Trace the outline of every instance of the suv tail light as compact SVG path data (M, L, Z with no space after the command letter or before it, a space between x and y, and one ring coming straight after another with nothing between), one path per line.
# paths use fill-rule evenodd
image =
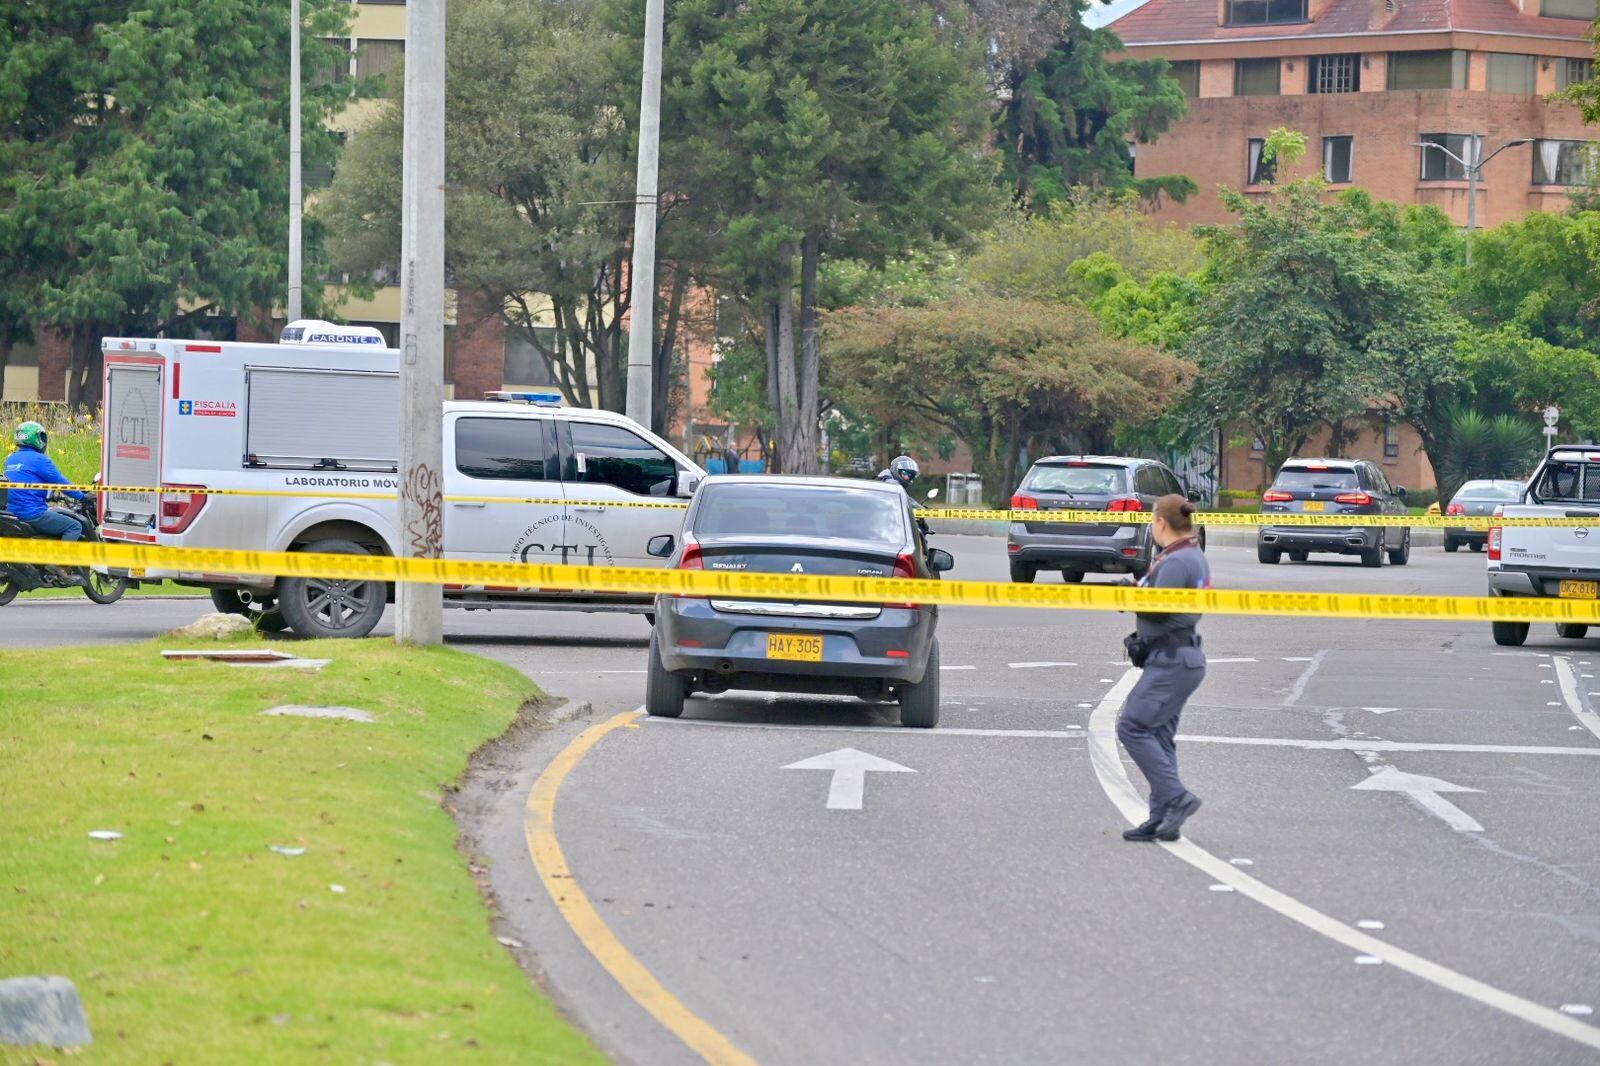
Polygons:
M190 527L203 508L208 497L202 493L181 491L185 489L202 489L206 486L186 485L163 485L159 500L159 533L182 534Z
M1011 499L1011 505L1012 509L1038 509L1038 500L1033 497L1021 494L1016 494Z
M1464 506L1458 503L1450 503L1446 510L1446 515L1464 515L1466 512Z
M908 553L903 553L898 556L891 576L895 578L917 578L914 555ZM908 603L887 603L882 605L885 608L915 609L917 605Z
M1487 540L1487 557L1489 561L1500 561L1502 557L1502 527L1493 526L1488 529Z
M1365 506L1373 504L1373 497L1365 492L1354 492L1336 495L1333 502L1352 505Z
M1113 512L1138 512L1144 510L1142 502L1137 496L1113 499L1108 503L1107 510Z
M1278 490L1268 490L1263 494L1262 498L1264 502L1287 502L1292 501L1293 497L1290 492Z

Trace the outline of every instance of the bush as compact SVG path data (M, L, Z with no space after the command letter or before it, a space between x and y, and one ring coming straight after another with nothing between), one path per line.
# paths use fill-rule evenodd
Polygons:
M1416 508L1424 511L1433 504L1440 502L1440 492L1436 489L1408 489L1407 495L1404 502L1410 508Z

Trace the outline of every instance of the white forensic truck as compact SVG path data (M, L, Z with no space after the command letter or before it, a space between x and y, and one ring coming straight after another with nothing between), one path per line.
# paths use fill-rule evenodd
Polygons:
M108 338L103 341L105 410L101 476L105 485L134 489L101 496L101 522L104 539L176 547L398 554L399 353L375 329L296 321L284 329L280 344ZM668 503L689 496L706 473L664 440L621 415L562 407L553 393L492 393L486 401L448 401L443 414L444 552L451 559L629 566L664 566L645 550L650 538L679 531L683 509L620 506L630 502ZM374 629L393 593L386 584L156 570L122 576L208 588L218 609L254 616L262 627L313 637L360 637ZM528 608L649 613L651 598L513 588L446 586L445 605L470 609ZM206 495L190 489L290 490L304 496ZM545 499L550 503L492 503L484 498ZM383 499L340 499L339 494L378 494Z
M1502 505L1495 510L1496 517L1533 518L1539 517L1593 520L1593 526L1490 526L1487 538L1487 576L1491 596L1549 597L1592 600L1600 599L1600 445L1566 445L1552 448L1529 480L1518 503ZM1521 646L1529 634L1530 622L1492 622L1494 641L1501 646ZM1557 636L1572 639L1584 638L1589 627L1575 623L1557 623Z

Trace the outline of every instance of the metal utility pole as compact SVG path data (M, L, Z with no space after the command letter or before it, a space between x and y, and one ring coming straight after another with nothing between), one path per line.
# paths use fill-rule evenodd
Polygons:
M303 317L303 270L302 225L303 205L302 168L301 0L290 0L290 81L289 216L288 282L286 308L287 320L293 322Z
M442 553L442 450L445 175L445 0L412 0L408 7L404 107L402 230L401 404L399 520L403 554L416 558L438 558ZM442 589L436 585L404 583L397 588L397 643L428 645L442 643Z
M1477 227L1477 191L1483 167L1498 154L1510 147L1531 143L1532 138L1522 138L1508 141L1486 157L1482 157L1480 148L1483 138L1479 135L1471 135L1468 144L1467 153L1474 158L1471 162L1457 155L1442 145L1434 142L1412 142L1411 146L1423 149L1436 149L1462 166L1468 181L1468 214L1465 243L1465 263L1470 267L1472 260L1472 244L1473 234Z
M660 120L660 91L664 13L664 0L647 0L641 96L636 187L636 204L630 286L631 297L626 412L628 417L649 429L652 417L653 331Z

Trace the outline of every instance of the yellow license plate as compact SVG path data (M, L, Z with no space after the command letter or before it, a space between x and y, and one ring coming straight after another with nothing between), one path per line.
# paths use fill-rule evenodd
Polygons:
M823 654L823 638L819 635L791 634L768 634L767 658L779 660L821 662Z
M1561 580L1559 584L1559 597L1564 598L1593 599L1600 598L1600 582L1575 580Z
M1302 508L1306 512L1321 512L1325 511L1325 504L1321 501L1305 501Z

